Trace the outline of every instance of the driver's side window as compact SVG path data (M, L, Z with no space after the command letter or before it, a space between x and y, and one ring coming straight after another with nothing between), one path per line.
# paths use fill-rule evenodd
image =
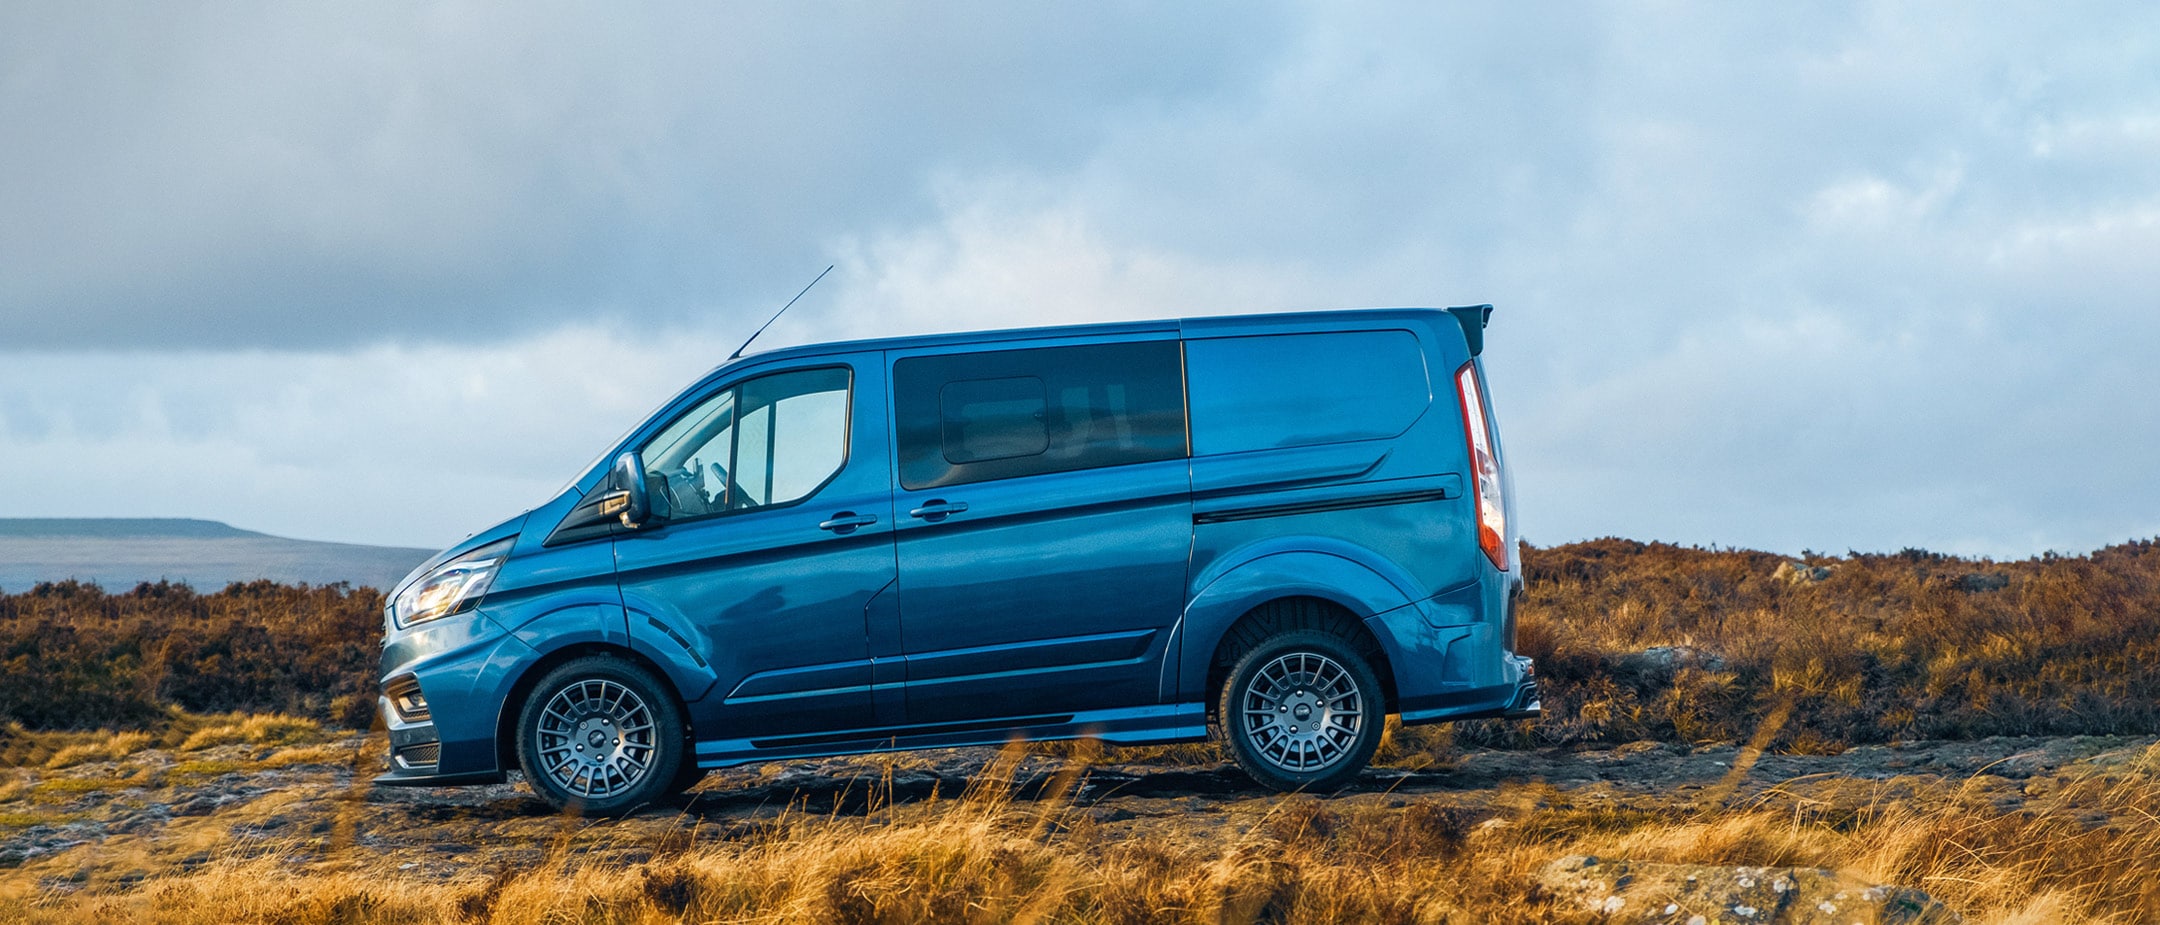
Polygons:
M786 372L745 381L712 396L658 434L641 450L655 513L669 519L680 520L791 503L808 496L837 472L845 459L850 379L845 367Z

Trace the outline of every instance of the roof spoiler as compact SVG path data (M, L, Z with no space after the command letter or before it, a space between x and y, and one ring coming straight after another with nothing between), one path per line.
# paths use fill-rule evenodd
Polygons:
M1493 306L1489 304L1472 306L1450 307L1444 310L1454 316L1462 328L1470 356L1475 357L1481 354L1483 343L1483 329L1489 321Z

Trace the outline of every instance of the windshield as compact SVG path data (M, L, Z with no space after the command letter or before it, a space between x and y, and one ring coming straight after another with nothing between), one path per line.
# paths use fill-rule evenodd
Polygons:
M560 496L565 492L576 488L577 484L585 475L606 462L614 455L615 448L620 446L641 427L684 393L678 392L669 396L647 413L634 419L634 423L616 437L604 444L602 449L585 464L574 470L568 481L548 496L549 501Z

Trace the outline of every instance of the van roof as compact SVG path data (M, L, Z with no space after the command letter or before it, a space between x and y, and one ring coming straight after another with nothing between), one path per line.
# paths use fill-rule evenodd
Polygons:
M854 352L968 345L1009 341L1039 341L1181 331L1193 335L1248 333L1260 329L1284 331L1328 331L1353 318L1360 322L1396 320L1432 323L1448 315L1438 308L1363 308L1358 309L1209 316L1143 321L1076 324L904 336L807 344L751 353L717 368L713 372L746 363Z

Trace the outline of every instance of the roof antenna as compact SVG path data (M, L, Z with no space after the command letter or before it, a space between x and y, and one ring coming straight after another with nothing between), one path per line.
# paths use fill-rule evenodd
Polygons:
M828 274L833 269L834 265L829 266L808 284L795 297L791 299L763 325L759 328L739 347L726 360L731 361L740 357L745 349L790 307Z

